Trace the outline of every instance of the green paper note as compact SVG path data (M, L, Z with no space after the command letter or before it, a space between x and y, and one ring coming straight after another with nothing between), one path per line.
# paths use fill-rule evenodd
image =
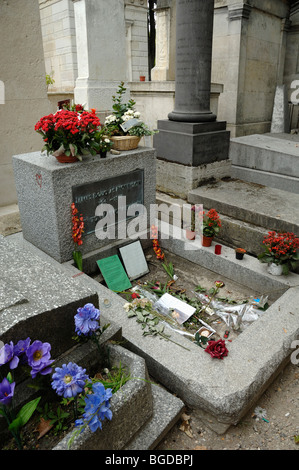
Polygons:
M103 259L97 261L98 266L102 274L109 289L119 292L124 291L132 287L131 283L117 254Z

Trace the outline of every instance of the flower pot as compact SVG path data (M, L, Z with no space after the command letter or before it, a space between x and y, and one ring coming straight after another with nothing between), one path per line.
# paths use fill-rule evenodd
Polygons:
M145 76L140 76L140 81L145 81Z
M77 157L72 155L68 156L64 154L62 154L55 156L55 157L59 163L74 163L79 161Z
M196 235L196 233L194 231L186 229L186 238L189 240L194 240Z
M100 154L101 159L102 158L106 158L107 154L107 151L101 151L99 152Z
M121 151L125 151L132 150L137 148L141 138L136 136L114 136L110 139L113 143L113 149Z
M235 253L236 255L236 259L241 260L243 259L244 255L244 253L237 252Z
M212 243L214 237L210 237L203 235L202 238L202 246L206 247L210 247Z
M269 263L268 266L267 270L271 275L278 276L282 275L283 271L282 265L278 265L274 263Z

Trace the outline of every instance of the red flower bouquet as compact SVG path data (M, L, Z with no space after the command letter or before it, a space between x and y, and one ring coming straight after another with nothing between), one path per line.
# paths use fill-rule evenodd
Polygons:
M225 341L221 339L217 340L219 341L214 341L212 340L208 342L208 346L205 348L205 352L209 353L213 358L223 359L224 357L228 355L228 351L225 345Z
M83 268L82 253L77 248L77 246L81 246L83 243L82 239L82 235L84 231L84 222L83 217L82 215L78 216L78 209L76 208L74 203L71 204L72 218L72 236L75 246L75 248L73 252L73 258L78 269L82 272Z
M219 215L215 209L210 209L206 214L204 211L203 230L203 235L209 237L213 237L217 234L219 233L221 226L221 221Z
M258 255L258 259L263 263L274 263L277 265L282 265L283 273L287 275L291 268L293 270L297 267L299 260L299 238L295 236L292 232L281 233L274 231L269 231L267 236L264 237L263 243L265 246L264 252Z
M76 157L82 161L82 154L90 154L95 155L98 145L95 139L96 132L100 126L100 121L94 112L83 111L81 105L77 105L77 110L62 109L53 114L42 117L35 125L35 130L42 135L45 144L42 151L46 150L48 154L51 153L55 156L64 155Z

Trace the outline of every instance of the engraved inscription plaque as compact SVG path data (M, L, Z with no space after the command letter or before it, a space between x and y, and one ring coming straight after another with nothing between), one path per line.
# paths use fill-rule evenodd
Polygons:
M84 221L84 236L95 233L95 226L101 217L95 215L97 206L101 204L109 204L114 208L116 223L121 221L118 220L118 197L126 197L126 209L133 204L144 204L144 170L135 170L135 171L110 178L81 185L72 186L73 201L80 214L82 214ZM134 217L126 217L127 222Z

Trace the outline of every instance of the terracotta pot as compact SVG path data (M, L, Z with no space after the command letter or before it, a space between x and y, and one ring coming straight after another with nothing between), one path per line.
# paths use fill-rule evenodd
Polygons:
M74 163L79 161L77 157L73 156L72 155L68 156L64 154L62 154L60 155L55 157L59 163Z
M186 238L189 240L194 240L196 235L197 234L193 231L186 229Z
M140 76L140 81L145 81L145 76Z
M212 243L214 237L208 237L204 235L202 237L202 246L206 247L210 247Z

